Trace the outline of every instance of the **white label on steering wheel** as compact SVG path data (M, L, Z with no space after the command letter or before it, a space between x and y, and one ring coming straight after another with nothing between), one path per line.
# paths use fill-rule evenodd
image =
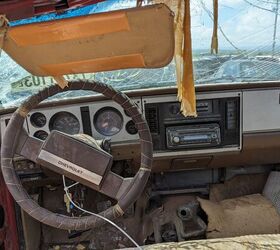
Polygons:
M80 177L81 178L97 185L99 185L103 177L99 175L79 166L62 158L55 155L47 151L43 150L42 149L38 157L39 158L65 171Z

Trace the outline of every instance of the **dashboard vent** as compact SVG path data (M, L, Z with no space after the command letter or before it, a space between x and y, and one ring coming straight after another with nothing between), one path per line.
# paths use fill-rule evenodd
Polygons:
M145 117L148 123L150 130L151 133L159 133L158 118L158 111L156 106L154 106L146 105L145 110Z
M197 104L196 109L197 107L197 112L200 113L212 113L213 109L213 104L211 100L206 100L204 101L198 101Z

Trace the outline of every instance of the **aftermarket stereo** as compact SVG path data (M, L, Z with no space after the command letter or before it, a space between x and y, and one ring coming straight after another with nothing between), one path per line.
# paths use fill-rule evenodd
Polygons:
M184 150L217 149L222 149L226 148L231 149L235 148L236 149L240 148L241 141L240 136L240 96L235 96L237 95L218 98L201 99L197 101L197 110L198 116L195 118L184 117L180 111L180 102L169 101L164 102L163 99L158 98L158 103L153 99L145 101L145 116L151 131L155 153L157 152Z
M170 127L166 128L167 149L187 148L190 148L206 146L216 146L221 143L221 139L220 126L217 124L207 124L203 125L194 125L178 126Z

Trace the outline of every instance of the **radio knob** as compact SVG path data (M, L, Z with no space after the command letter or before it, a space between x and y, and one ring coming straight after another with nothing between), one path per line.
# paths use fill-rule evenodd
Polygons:
M173 139L174 144L175 143L179 143L180 142L180 138L178 136L174 136Z

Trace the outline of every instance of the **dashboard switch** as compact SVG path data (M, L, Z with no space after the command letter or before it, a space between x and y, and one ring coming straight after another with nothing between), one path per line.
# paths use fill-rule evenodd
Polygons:
M236 129L237 123L236 125L237 115L237 106L236 101L232 100L228 101L227 100L226 107L226 128L229 130Z

